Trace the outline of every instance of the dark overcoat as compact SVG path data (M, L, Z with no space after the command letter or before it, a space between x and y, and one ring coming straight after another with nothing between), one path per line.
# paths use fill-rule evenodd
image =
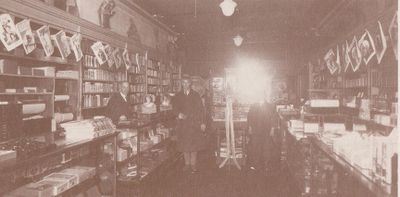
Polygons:
M201 129L201 124L204 123L204 107L202 103L201 98L197 92L191 89L188 95L184 94L183 91L177 93L173 100L173 112L177 117L179 113L183 113L187 118L183 120L177 120L177 127L176 131L177 141L177 149L182 152L192 152L199 151L205 148L205 136Z
M113 122L115 124L117 124L120 116L124 115L129 119L131 116L129 100L127 101L122 97L120 93L116 93L112 95L107 105L107 112L106 116L110 118Z

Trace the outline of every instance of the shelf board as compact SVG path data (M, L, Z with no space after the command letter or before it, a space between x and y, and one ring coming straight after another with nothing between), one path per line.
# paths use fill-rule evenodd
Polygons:
M95 82L110 83L117 83L120 81L113 81L107 80L103 80L89 79L84 79L81 81L86 82Z
M159 77L153 76L146 76L149 78L159 79Z
M11 77L15 77L30 78L46 79L53 79L56 77L48 76L42 76L26 75L10 74L6 74L2 73L1 75L0 73L0 76Z
M323 89L308 89L309 92L325 92L334 91L341 90L341 88L325 88Z
M83 94L111 94L116 93L118 92L83 92Z
M6 93L2 92L1 94L0 92L0 96L5 96L5 95L9 96L18 95L50 95L54 94L50 92L49 94L49 92L43 93L36 93L30 92L26 93L24 92L10 93Z
M146 84L149 86L160 86L157 84Z
M66 77L55 77L56 80L70 80L77 81L80 79Z
M83 107L82 110L87 110L98 109L102 109L108 106L97 106L95 107Z
M79 66L80 64L76 62L71 62L60 57L43 57L39 58L22 55L18 55L2 52L0 52L0 57L10 58L20 60L31 61L35 62L39 62L49 64L67 65L72 66ZM33 66L31 67L41 67L44 65Z

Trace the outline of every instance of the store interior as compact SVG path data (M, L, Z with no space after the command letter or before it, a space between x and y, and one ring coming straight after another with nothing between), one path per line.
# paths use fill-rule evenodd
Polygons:
M398 197L398 154L399 150L398 113L398 0L127 0L2 0L0 7L0 196L15 197L120 197L243 197Z

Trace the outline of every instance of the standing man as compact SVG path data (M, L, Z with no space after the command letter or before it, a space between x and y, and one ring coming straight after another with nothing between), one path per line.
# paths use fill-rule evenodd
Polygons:
M129 120L128 119L130 116L130 106L128 100L129 87L129 83L127 82L123 82L119 83L119 92L113 95L112 96L109 101L107 105L107 112L106 116L107 116L112 120L114 124L118 124L119 121Z
M257 170L265 170L269 167L266 165L270 164L273 154L273 147L274 149L273 140L273 128L276 124L276 118L275 109L274 105L269 102L269 96L266 96L263 103L259 103L253 104L250 108L248 115L248 130L250 135L249 152L249 165L250 169Z
M173 102L173 111L176 116L178 120L177 129L177 150L183 152L184 156L185 164L184 171L188 171L197 172L197 152L205 148L205 139L204 134L206 127L204 117L204 109L200 95L195 91L191 87L191 79L187 77L183 77L182 82L182 90L174 97Z

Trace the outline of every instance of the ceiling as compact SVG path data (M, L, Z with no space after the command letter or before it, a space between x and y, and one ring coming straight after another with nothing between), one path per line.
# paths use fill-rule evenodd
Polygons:
M169 25L172 29L180 34L178 43L181 49L185 51L186 63L184 70L189 73L204 75L211 69L222 68L233 61L238 54L254 57L261 59L287 61L294 54L304 51L304 42L311 43L316 40L330 40L333 36L331 31L323 31L326 23L331 17L331 13L354 0L235 0L238 5L233 16L229 17L223 16L219 6L222 0L132 0L159 19ZM243 45L239 47L234 46L232 37L239 33L244 39Z

